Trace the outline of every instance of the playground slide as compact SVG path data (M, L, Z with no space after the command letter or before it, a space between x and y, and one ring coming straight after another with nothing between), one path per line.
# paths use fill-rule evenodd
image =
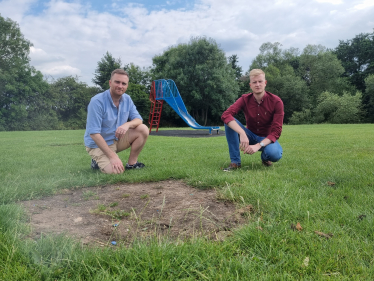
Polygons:
M165 100L174 110L191 128L196 129L205 129L209 130L209 134L211 134L213 130L216 130L218 135L220 127L216 126L203 126L199 125L196 121L188 112L178 90L173 80L159 79L161 80L155 80L156 100Z

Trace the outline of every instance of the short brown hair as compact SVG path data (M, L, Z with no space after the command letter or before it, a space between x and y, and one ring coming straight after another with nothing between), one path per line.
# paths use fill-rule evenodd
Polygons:
M263 74L265 77L265 74L263 70L259 69L254 69L250 71L249 76L249 77L253 76L257 76Z
M110 78L111 80L114 75L114 74L127 75L125 76L129 77L129 75L125 70L121 69L117 69L113 70L111 74L111 78Z

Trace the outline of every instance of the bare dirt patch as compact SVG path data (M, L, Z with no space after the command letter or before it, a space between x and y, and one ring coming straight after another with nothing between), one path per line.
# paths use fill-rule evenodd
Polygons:
M248 221L253 209L250 205L237 210L233 203L217 199L216 190L201 190L191 187L180 181L163 181L163 182L129 184L114 185L86 188L74 190L63 190L57 195L37 200L25 201L21 203L26 209L30 218L30 222L32 229L31 237L35 239L39 238L41 234L59 234L63 233L80 240L84 244L91 244L106 245L115 241L115 243L129 244L136 238L143 238L155 236L164 236L181 239L204 236L210 239L221 240L231 234L231 230Z

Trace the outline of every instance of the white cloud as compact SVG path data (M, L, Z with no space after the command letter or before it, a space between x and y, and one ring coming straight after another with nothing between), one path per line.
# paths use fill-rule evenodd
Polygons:
M60 56L49 55L49 54L42 49L33 47L31 47L30 50L30 56L33 63L39 64L47 62L55 62L64 61L64 58Z
M55 66L50 68L44 69L44 73L47 75L49 75L55 78L60 77L68 76L72 75L73 76L78 75L78 77L81 73L80 69L75 68L68 65L62 65L58 66Z
M342 4L344 2L341 0L316 0L316 2L321 3L328 3L336 5Z
M356 2L361 2L354 6L351 10L361 10L370 8L374 6L374 1L372 0L365 0L363 1L358 1Z
M170 10L163 9L149 11L145 6L137 4L125 4L117 0L115 14L110 10L98 12L76 1L71 3L60 0L51 0L39 14L28 14L28 8L36 2L32 0L0 0L1 16L9 17L19 22L22 32L34 45L30 55L32 64L43 73L51 75L79 75L83 82L90 84L98 62L108 50L116 58L121 58L123 63L133 63L146 67L152 65L152 57L160 54L170 46L188 42L192 36L207 36L217 41L228 55L237 54L241 65L244 71L248 70L251 60L258 54L261 44L267 42L280 42L284 49L292 47L302 49L308 44L321 44L330 48L336 47L340 40L347 40L362 32L372 32L374 8L370 1L341 2L336 0L323 1L271 0L264 2L249 0L199 0L192 9L186 10L182 9ZM18 12L10 3L15 3L21 7ZM357 9L365 5L366 9Z
M0 1L0 13L2 17L8 17L12 19L14 21L20 22L25 14L30 8L30 6L38 1L39 0L2 0L4 1Z

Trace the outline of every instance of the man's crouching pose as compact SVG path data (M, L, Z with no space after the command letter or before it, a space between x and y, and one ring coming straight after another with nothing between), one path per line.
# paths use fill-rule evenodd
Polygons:
M128 73L122 69L117 69L112 72L109 82L110 89L94 96L91 100L88 106L88 110L86 128L84 139L86 150L92 158L91 164L91 168L100 170L105 173L112 174L117 174L122 173L126 169L143 168L145 164L138 162L138 157L145 144L149 134L147 126L142 123L143 119L138 112L130 96L125 93L128 87L129 79ZM130 154L127 164L124 166L117 153L130 147Z
M267 82L265 79L265 73L259 69L250 70L250 86L253 92L242 96L222 114L222 119L225 124L225 132L228 144L231 163L224 171L230 171L241 167L241 163L240 150L247 154L253 154L258 151L262 151L261 155L262 163L266 166L271 166L273 162L280 160L282 156L282 148L277 141L281 135L284 115L284 109L282 100L277 96L265 90ZM233 117L241 111L244 111L247 129L237 120Z

